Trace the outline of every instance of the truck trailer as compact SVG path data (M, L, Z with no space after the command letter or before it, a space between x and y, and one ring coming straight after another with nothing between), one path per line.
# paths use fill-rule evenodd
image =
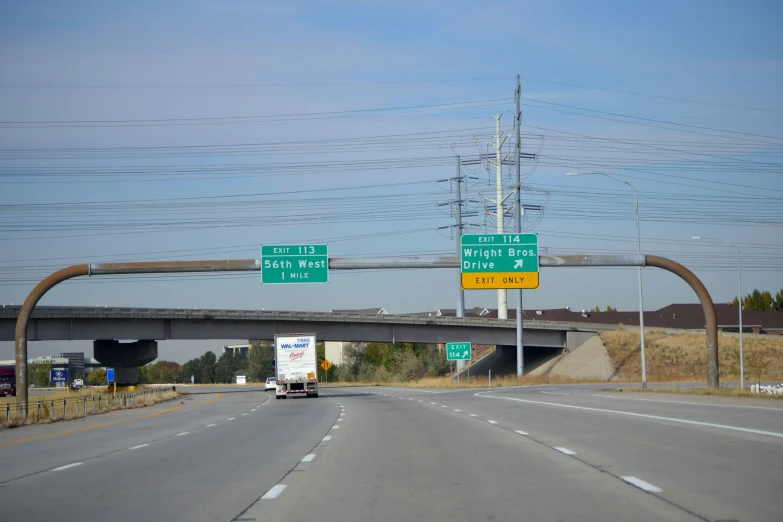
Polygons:
M292 395L305 395L309 397L318 397L317 361L316 334L276 334L275 339L276 391L276 399L283 399Z

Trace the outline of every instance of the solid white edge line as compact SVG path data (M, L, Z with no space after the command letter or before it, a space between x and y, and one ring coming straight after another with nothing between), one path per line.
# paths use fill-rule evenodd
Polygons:
M529 433L519 430L515 430L515 433L525 436L529 435L527 434Z
M569 393L559 392L540 391L541 394L560 395L566 395L566 396L570 395Z
M669 400L655 399L647 399L627 397L621 397L606 395L590 394L594 397L645 402L651 402L669 404L671 404L705 406L717 407L750 409L767 410L783 412L783 408L778 408L747 405L723 404L718 404L706 402L696 402Z
M268 490L261 498L262 500L271 499L275 499L285 490L287 486L282 484L277 484Z
M314 459L316 455L314 454L308 454L302 458L301 462L310 462Z
M756 434L779 438L783 438L783 433L773 432L720 424L710 423L677 418L644 414L633 412L587 407L561 403L553 403L508 397L483 395L484 392L480 392L473 395L484 398L497 399L502 399L519 402L573 409L606 413L623 415L633 417L667 421L671 422L716 428L725 430Z
M498 422L493 420L487 420L487 422L494 425L494 424L498 424Z
M58 471L63 470L82 465L84 463L80 462L76 462L78 463L74 463L54 468L50 471Z
M652 484L646 482L636 477L632 476L622 476L621 479L626 482L645 491L652 493L661 493L662 489Z
M324 442L330 441L332 438L332 436L326 435L328 436L324 436L322 440Z
M558 451L567 455L576 455L577 453L567 448L563 447L554 447L554 449Z
M144 443L146 444L142 444L128 448L128 450L134 450L149 446L149 443Z
M207 427L213 427L217 425L213 423L214 424L209 424L205 426Z
M190 433L189 431L185 431L187 432L182 432L177 434L176 436L182 436L186 435Z

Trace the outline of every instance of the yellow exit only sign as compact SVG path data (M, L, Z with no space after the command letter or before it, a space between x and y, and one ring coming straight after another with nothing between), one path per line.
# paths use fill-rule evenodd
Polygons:
M488 273L461 273L462 288L467 290L478 289L535 289L539 287L539 272L493 272Z

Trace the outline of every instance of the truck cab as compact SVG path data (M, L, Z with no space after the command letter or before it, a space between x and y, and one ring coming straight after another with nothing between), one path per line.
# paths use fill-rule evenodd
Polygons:
M17 391L16 388L16 381L15 366L0 366L0 396L16 396Z

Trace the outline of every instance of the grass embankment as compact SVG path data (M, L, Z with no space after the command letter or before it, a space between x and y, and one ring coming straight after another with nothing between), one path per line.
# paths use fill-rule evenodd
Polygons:
M28 414L27 423L23 422L18 409L12 409L8 418L5 403L0 411L0 429L17 427L27 424L46 424L66 420L71 420L105 413L123 409L132 409L150 406L177 398L180 393L172 391L144 394L131 394L123 401L120 393L117 398L105 394L105 389L103 393L86 393L78 396L75 391L68 397L64 409L63 404L64 394L35 396L31 396L28 405ZM91 398L101 396L102 400L96 403ZM88 409L85 414L85 403Z
M706 335L688 334L670 334L654 332L645 332L647 374L648 382L705 381L707 373ZM745 376L748 382L765 381L783 381L783 337L773 336L762 338L753 336L744 339ZM638 332L618 331L602 332L600 336L614 367L616 380L634 382L641 381L640 337ZM725 381L739 381L739 336L720 336L718 341L720 378Z

